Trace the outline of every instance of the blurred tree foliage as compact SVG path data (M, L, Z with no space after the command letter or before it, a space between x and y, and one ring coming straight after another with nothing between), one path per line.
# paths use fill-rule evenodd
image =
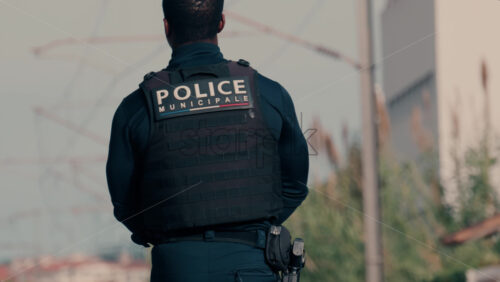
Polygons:
M452 282L465 281L465 273L467 269L500 263L500 240L495 236L453 247L446 247L440 243L440 238L446 234L456 231L482 220L498 211L498 201L489 182L489 170L496 160L490 157L483 143L479 148L469 150L465 157L464 168L468 176L465 181L460 182L458 197L453 207L446 204L443 199L443 190L439 183L437 173L437 153L430 151L424 153L418 162L401 164L387 152L381 152L380 163L382 220L384 262L386 281L405 281ZM303 272L303 281L364 281L363 219L365 219L362 210L361 166L360 149L359 144L351 144L349 148L346 160L343 165L332 167L332 173L328 181L310 187L309 196L298 210L285 224L295 236L304 238L306 242L307 254L306 268Z

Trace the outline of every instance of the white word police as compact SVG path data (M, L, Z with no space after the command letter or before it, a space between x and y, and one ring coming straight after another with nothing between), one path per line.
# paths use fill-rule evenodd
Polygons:
M168 89L162 89L156 90L156 100L159 112L162 113L183 110L201 110L221 106L229 106L239 104L249 103L248 79L221 79L213 80L209 80L198 81L195 83L186 83L172 87Z

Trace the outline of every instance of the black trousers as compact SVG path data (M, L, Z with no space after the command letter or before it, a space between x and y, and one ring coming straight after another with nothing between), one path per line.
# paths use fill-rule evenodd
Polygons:
M154 246L152 252L152 265L151 282L246 282L274 282L278 281L278 276L269 267L265 262L264 251L261 249L238 243L194 241L185 241L181 242L170 243Z

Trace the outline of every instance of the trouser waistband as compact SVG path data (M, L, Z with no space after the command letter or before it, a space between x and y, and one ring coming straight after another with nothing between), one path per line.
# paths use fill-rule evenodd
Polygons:
M239 243L249 245L258 248L264 249L266 240L266 234L263 230L251 231L216 231L211 230L201 233L194 234L183 236L179 236L161 239L156 242L151 242L155 245L175 242L186 241L194 241L217 242L226 242Z

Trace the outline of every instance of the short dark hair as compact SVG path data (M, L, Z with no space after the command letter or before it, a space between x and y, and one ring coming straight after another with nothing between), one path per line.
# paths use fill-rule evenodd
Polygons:
M221 20L224 0L163 0L163 10L165 18L171 27L175 35L175 43L180 44L187 42L214 38L218 31L218 24Z

